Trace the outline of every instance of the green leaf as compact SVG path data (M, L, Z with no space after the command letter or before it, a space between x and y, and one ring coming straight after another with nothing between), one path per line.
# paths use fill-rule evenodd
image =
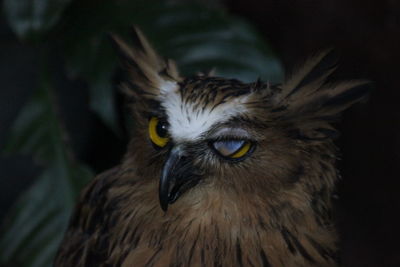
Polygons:
M51 91L47 84L43 84L42 88L38 90L31 100L20 113L11 131L11 138L7 148L8 152L31 154L46 166L44 172L36 180L34 184L27 192L23 194L7 217L0 239L0 263L16 262L23 266L33 267L50 266L55 253L62 237L79 191L92 175L91 171L81 164L76 163L72 158L65 141L65 134L60 125Z
M10 25L19 38L26 40L36 40L51 29L59 20L64 10L71 0L4 0L3 4L5 14Z
M162 33L162 37L156 39L161 43L163 41L162 50L171 57L177 60L179 66L182 73L189 75L193 74L195 70L199 71L208 62L212 62L217 71L216 73L221 76L240 79L247 82L253 81L260 77L273 83L281 81L283 76L283 71L280 61L269 46L249 24L242 20L228 15L218 10L209 10L202 8L195 8L188 6L184 6L171 13L166 12L155 20L156 25L153 31Z
M53 140L56 138L61 137L57 123L52 105L51 95L49 90L44 88L36 92L31 101L24 106L11 129L8 142L6 144L4 151L9 154L11 153L32 154L34 158L40 162L49 161L55 153L53 143L55 142L59 143L61 140ZM48 142L50 137L53 142Z
M91 110L95 112L112 131L118 136L121 134L119 126L117 123L117 116L115 102L115 94L114 87L111 82L112 80L111 76L113 72L109 69L108 71L100 72L99 71L100 77L89 77L91 84L89 91L90 93L90 106Z

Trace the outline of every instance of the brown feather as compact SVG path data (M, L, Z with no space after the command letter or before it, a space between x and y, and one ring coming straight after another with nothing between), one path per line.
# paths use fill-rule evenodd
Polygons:
M321 54L306 63L305 67L283 85L272 85L260 82L247 84L234 80L201 75L185 79L180 78L174 62L161 60L139 31L135 29L136 48L132 49L115 37L114 41L127 64L126 68L130 76L124 87L136 101L132 108L136 129L125 156L120 165L98 176L83 191L69 227L55 261L55 267L70 266L247 266L337 266L337 237L331 218L331 196L337 177L335 165L337 151L331 138L337 133L330 123L338 114L363 97L365 82L355 81L327 85L325 79L333 70L325 63L323 72L317 69L326 54ZM208 147L209 139L183 143L191 150L186 156L191 165L188 171L201 170L201 181L185 193L164 212L160 207L158 195L159 181L165 161L171 152L167 149L156 149L149 139L147 111L165 116L162 106L164 100L156 97L160 94L160 82L169 78L179 82L178 93L182 100L182 107L187 104L195 114L210 112L228 104L245 106L246 111L222 123L214 125L210 132L219 127L239 127L249 135L257 145L253 153L242 161L233 162L218 158ZM144 104L150 96L159 103L160 108ZM159 74L166 67L168 75Z

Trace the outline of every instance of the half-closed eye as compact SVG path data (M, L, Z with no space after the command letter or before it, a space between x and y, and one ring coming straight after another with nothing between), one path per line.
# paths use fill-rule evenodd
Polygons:
M238 160L243 158L249 153L252 151L253 145L250 141L246 140L217 140L219 141L212 141L211 145L216 152L221 156L225 158Z

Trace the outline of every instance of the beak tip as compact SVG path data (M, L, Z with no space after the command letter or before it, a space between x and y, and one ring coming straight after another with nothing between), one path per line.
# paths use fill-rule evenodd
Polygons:
M159 203L161 208L165 213L168 209L169 204L167 199L166 199L160 195Z
M167 212L168 208L168 204L166 205L161 204L161 209L165 212Z

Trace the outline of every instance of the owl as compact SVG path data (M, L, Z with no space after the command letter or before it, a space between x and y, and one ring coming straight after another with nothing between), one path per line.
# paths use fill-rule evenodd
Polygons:
M340 113L364 97L368 89L368 83L358 80L329 84L326 79L336 68L329 51L312 57L282 84L273 85L259 81L249 83L203 74L182 78L174 62L160 57L139 30L135 29L133 35L134 43L131 47L117 37L112 38L122 60L126 78L121 87L131 101L131 113L135 126L126 154L119 165L97 176L83 191L55 260L55 267L70 266L121 266L125 267L160 266L337 266L337 235L331 219L331 195L338 176L335 166L337 148L332 141L338 134L332 125L339 117Z

